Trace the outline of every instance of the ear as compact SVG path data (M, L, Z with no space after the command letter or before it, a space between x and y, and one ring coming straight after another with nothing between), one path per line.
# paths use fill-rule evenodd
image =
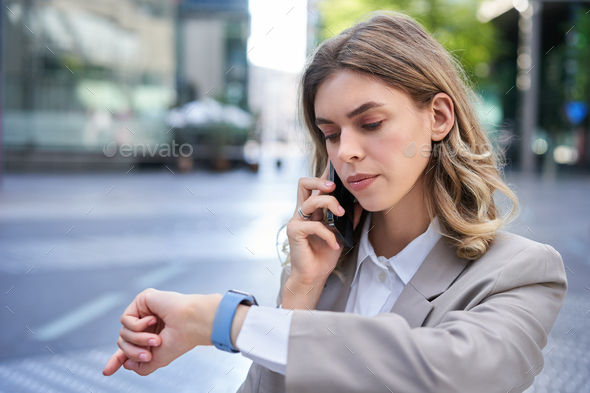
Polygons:
M448 94L440 92L436 94L431 101L428 114L428 119L427 123L429 123L432 133L431 137L433 141L438 142L444 138L452 128L455 119L454 116L454 105L452 100Z

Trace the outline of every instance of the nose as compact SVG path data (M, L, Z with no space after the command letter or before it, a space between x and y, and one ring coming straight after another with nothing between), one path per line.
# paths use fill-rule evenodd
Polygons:
M338 150L337 154L337 158L343 162L350 162L353 158L360 159L363 157L363 148L361 139L359 139L363 136L358 133L356 133L354 129L350 128L342 128L339 138Z

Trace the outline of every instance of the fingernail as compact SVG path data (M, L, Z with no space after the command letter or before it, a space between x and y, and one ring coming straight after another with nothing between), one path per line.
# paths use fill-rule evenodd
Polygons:
M345 209L341 206L339 206L338 209L340 213L344 213L345 211Z
M150 326L154 325L157 321L154 319L152 319L149 323L148 321L148 326Z
M147 355L145 353L141 353L139 356L139 358L140 360L145 362L146 360L147 362Z
M148 342L150 346L156 346L156 340L154 339L149 339Z
M335 246L337 250L338 248L339 250L340 246L336 241Z
M331 187L334 183L330 181L326 181L325 184L327 187Z

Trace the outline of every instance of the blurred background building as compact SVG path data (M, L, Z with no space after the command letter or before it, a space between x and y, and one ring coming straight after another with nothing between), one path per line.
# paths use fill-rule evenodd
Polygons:
M41 171L49 165L63 163L88 170L100 161L104 146L113 141L120 143L157 143L165 141L165 126L162 121L165 110L175 102L175 82L174 9L169 2L153 1L32 1L4 2L3 22L2 107L2 138L4 170L25 168Z
M246 44L250 25L247 1L183 1L179 3L158 0L50 1L6 1L3 14L2 115L3 170L101 170L140 165L178 164L176 158L160 151L161 145L170 145L177 131L170 132L168 109L208 97L248 111ZM113 142L118 146L129 144L159 152L152 156L144 154L131 157L111 156L103 150ZM245 130L240 147L244 145L249 135ZM208 128L201 133L214 132Z
M517 167L526 171L541 171L548 176L554 176L558 172L587 172L590 167L588 154L590 145L589 136L588 106L590 95L590 85L586 70L590 70L590 20L588 12L590 3L575 1L512 1L495 0L483 2L477 12L477 19L483 23L491 23L497 31L502 32L502 46L508 48L491 63L490 75L495 84L495 89L502 102L503 118L507 132L522 138L511 151L510 155Z
M176 12L176 73L178 94L176 104L183 105L190 101L208 96L237 105L244 109L248 110L248 85L247 40L250 34L250 17L247 0L217 1L187 0L179 3Z
M273 25L271 17L259 24L265 31L252 35L252 19L248 0L191 0L175 1L153 0L93 1L43 0L5 0L2 27L2 167L3 171L91 170L168 165L191 170L193 161L204 159L219 170L231 167L227 161L243 161L255 170L262 145L288 150L303 139L296 111L297 87L303 62L293 61L291 67L260 60L270 58L255 41L267 40L263 47L273 45L273 38L284 23L303 23L304 56L309 56L321 41L339 33L364 14L375 9L403 10L416 18L462 62L484 103L480 111L492 137L506 151L509 163L524 171L541 171L550 176L561 171L586 172L589 168L588 105L589 79L585 70L590 69L588 1L561 1L495 0L453 2L451 14L440 1L352 1L342 4L334 0L309 0L274 6L275 21L282 12L283 22ZM170 120L169 109L192 110L192 103L214 99L222 110L232 111L248 121L224 122L232 115L180 124ZM113 142L119 147L124 143L148 146L161 154L107 157L105 150ZM175 140L193 145L191 165L181 158L161 155L162 146ZM198 105L193 116L200 116ZM286 57L282 51L275 57ZM295 15L302 8L306 13Z

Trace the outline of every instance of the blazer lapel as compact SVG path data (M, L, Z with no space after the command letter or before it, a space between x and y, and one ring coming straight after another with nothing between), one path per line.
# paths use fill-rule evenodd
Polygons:
M403 290L390 311L403 316L412 328L421 326L433 307L431 302L448 288L465 268L470 261L465 258L459 258L453 249L446 244L442 236L427 256L419 268Z
M467 266L469 260L465 258L459 258L453 249L446 244L442 236L434 246L411 279L401 292L390 312L394 312L404 317L412 328L421 327L433 307L431 302L448 288ZM358 262L358 253L359 245L349 251L350 256L344 260L342 271L345 277L344 284L333 272L326 282L326 286L316 309L344 312L350 291L352 282Z

